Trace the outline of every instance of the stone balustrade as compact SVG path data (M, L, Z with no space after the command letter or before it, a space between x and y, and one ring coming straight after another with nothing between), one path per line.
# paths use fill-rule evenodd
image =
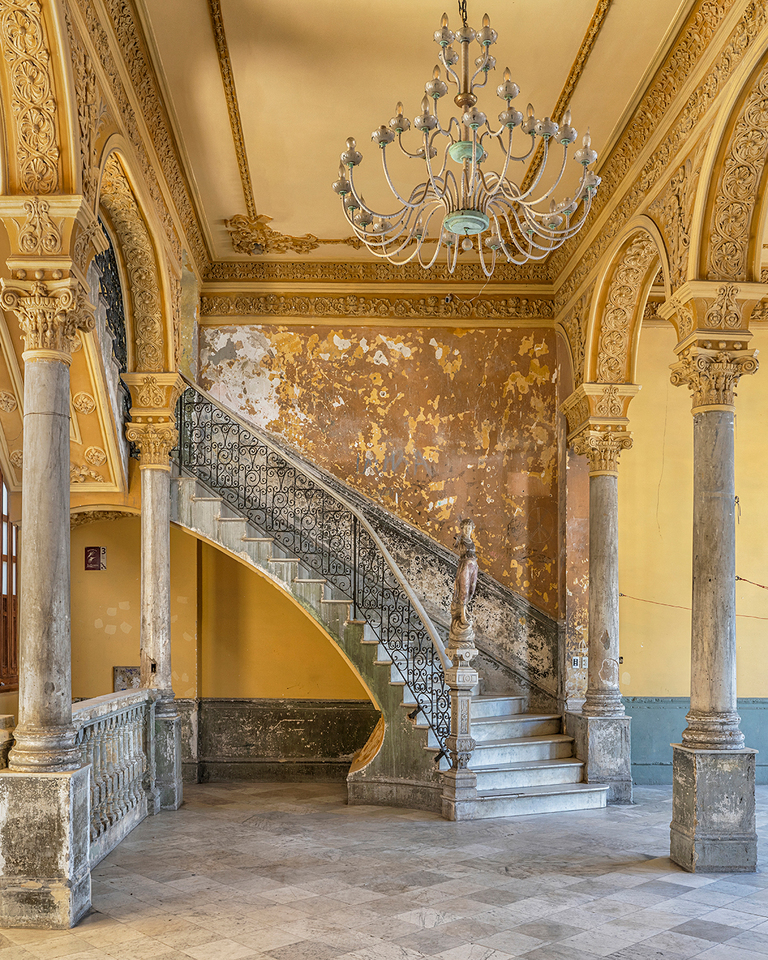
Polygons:
M83 765L90 764L90 862L92 867L117 846L126 835L149 814L156 813L158 801L155 780L154 741L154 718L156 694L147 688L135 691L115 693L81 702L73 710L73 721L76 731L76 742L81 753Z

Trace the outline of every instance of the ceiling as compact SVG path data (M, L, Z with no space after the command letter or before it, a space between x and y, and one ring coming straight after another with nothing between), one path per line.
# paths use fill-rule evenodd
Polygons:
M257 212L273 218L270 226L286 235L342 240L350 233L330 185L337 175L338 157L347 136L355 136L364 158L356 182L370 204L386 197L376 147L370 143L370 132L393 115L396 101L403 100L406 116L414 117L437 57L433 35L445 8L454 27L460 22L453 0L282 0L139 0L149 43L214 260L248 259L234 251L224 222L247 211L249 190ZM469 23L477 28L486 11L499 38L493 50L498 66L478 104L494 122L501 105L494 92L506 65L522 91L514 105L522 111L530 100L539 116L550 115L567 81L584 38L607 0L469 0ZM581 134L589 125L595 149L604 153L667 38L692 0L644 0L640 16L637 0L610 0L602 25L570 98L574 124ZM221 41L214 36L211 8L218 11L226 42L249 176L241 176L220 63ZM351 260L370 256L345 245L323 245L305 255L314 259ZM400 183L412 185L419 179L411 167L392 167ZM297 259L296 253L268 254L269 259Z

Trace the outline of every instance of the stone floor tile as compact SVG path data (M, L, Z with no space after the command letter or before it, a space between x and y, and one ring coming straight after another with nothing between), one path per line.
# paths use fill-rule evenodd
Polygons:
M764 919L759 916L740 911L736 909L730 909L726 907L717 909L700 915L699 919L712 922L725 924L733 926L743 930L748 930L760 925Z
M719 943L724 942L736 936L738 928L725 924L713 922L699 918L695 918L673 928L672 932L679 933L705 940Z
M541 946L542 942L536 938L517 933L515 930L505 930L490 937L478 939L479 944L510 955L516 957L521 956L533 949Z
M477 944L468 943L436 955L441 960L509 960L513 955L499 951Z
M229 939L222 939L203 945L188 947L182 952L195 960L242 960L253 955L253 948Z
M393 940L392 942L407 948L412 949L427 956L432 956L457 947L465 945L465 941L447 932L443 926L432 928L424 929Z
M265 951L264 956L269 957L273 960L332 960L345 952L342 948L318 941L303 940L292 944Z
M697 955L697 960L764 960L764 954L756 953L748 949L744 950L734 947L730 942L727 944L720 944Z

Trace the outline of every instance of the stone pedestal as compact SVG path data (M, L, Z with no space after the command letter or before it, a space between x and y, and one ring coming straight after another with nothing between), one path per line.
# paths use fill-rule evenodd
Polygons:
M0 927L27 927L39 929L67 929L75 925L91 906L91 884L89 860L90 799L90 766L70 772L25 774L6 771L0 773Z
M757 837L755 825L755 772L757 751L750 749L707 750L691 749L680 744L673 744L674 785L673 790L673 816L670 832L670 858L688 872L755 872L757 858Z
M565 712L565 728L567 735L574 738L574 755L585 764L584 778L586 782L605 784L609 787L607 803L631 803L633 795L630 742L630 718L626 716L620 717L595 717L576 712Z
M183 788L181 762L181 720L176 709L175 700L162 700L157 701L154 720L155 738L155 784L161 810L177 810L183 802Z

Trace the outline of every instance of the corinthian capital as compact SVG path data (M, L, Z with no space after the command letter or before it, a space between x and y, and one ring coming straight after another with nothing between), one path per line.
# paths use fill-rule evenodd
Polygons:
M131 422L126 425L126 437L128 441L136 445L139 451L141 468L149 467L170 470L170 464L169 459L171 450L175 447L178 441L178 432L172 420L161 420L157 422Z
M26 351L51 351L68 356L77 342L79 330L90 331L94 326L93 309L78 281L72 278L56 277L56 271L53 279L44 281L41 276L29 281L22 269L17 279L0 281L0 304L3 308L14 312L19 320Z
M675 385L687 385L692 393L694 413L702 409L732 409L735 401L735 388L741 376L755 373L759 366L754 351L746 348L750 334L746 334L740 340L726 339L711 340L699 338L679 351L679 360L672 366L671 382Z
M138 447L140 454L140 467L146 467L170 469L169 454L178 441L178 432L175 425L175 406L184 384L182 377L176 372L159 372L150 374L140 373L123 374L123 379L130 390L132 402L131 414L132 420L126 427L126 438Z
M632 446L632 436L625 428L619 427L614 429L608 426L596 429L586 429L571 440L574 451L587 457L590 465L590 476L603 475L618 475L618 462L621 451Z

